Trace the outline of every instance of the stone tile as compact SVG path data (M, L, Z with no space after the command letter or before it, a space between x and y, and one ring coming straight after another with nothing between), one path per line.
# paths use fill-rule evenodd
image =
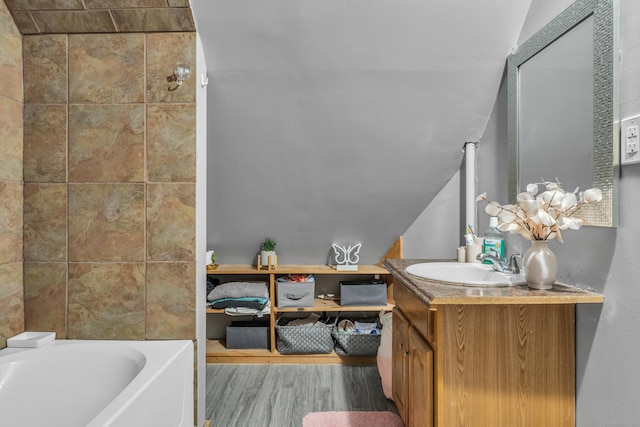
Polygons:
M67 35L62 34L58 35L41 35L25 36L23 44L25 77L25 102L44 104L63 104L67 102L68 87L67 82L68 73L67 60Z
M24 109L24 182L66 182L67 176L67 105L25 104Z
M24 187L24 239L24 261L67 261L67 184L31 184L27 183Z
M73 9L84 9L84 7L81 0L5 0L6 4L13 10L47 10L64 9L68 10Z
M145 177L144 160L144 122L145 110L144 105L88 105L84 104L69 106L69 182L143 182Z
M195 261L195 184L147 184L147 261Z
M70 261L144 261L144 184L69 184L69 233L68 240Z
M0 150L0 180L22 181L23 177L23 129L22 102L0 96L0 116L2 119L0 122L0 141L2 141L2 150Z
M195 339L195 263L147 263L147 301L146 322L147 326L146 339Z
M147 84L147 102L152 103L164 102L185 103L195 103L195 93L197 77L196 72L196 33L152 33L146 35L147 43L147 70L146 74ZM190 66L193 75L176 90L171 91L168 89L176 87L175 82L168 82L167 77L173 76L173 68L178 64L184 64Z
M6 339L14 336L20 333L24 332L24 302L23 279L23 273L22 262L17 262L6 264L0 264L0 348L6 347Z
M4 13L6 15L10 16L10 12L4 1L2 1L0 0L0 13Z
M153 182L195 182L196 164L196 105L168 105L156 104L147 106L147 159L148 181Z
M39 31L32 16L30 12L26 11L13 11L13 17L15 24L19 30L21 34L26 35L38 34Z
M112 9L111 13L119 31L124 32L150 32L173 31L195 31L195 26L192 14L191 9L187 8L143 8L139 9Z
M84 0L87 9L107 9L111 8L115 9L130 8L165 7L167 6L167 0Z
M114 339L139 340L144 339L145 327L145 286L144 263L69 263L69 281L68 338L73 339Z
M0 263L22 262L23 219L22 215L23 207L23 191L21 182L12 182L0 181L0 199L2 202L0 205Z
M10 15L0 14L0 71L2 74L0 81L0 94L8 98L21 102L23 99L22 91L23 79L22 37Z
M67 288L67 263L44 263L24 262L25 329L33 331L56 331L56 338L66 338Z
M31 14L40 32L45 33L109 33L117 31L109 12L106 10L84 11L62 10L50 11L37 11L33 10Z
M189 0L168 0L168 3L169 7L190 7Z
M83 34L69 36L69 97L71 103L140 103L144 101L144 34Z

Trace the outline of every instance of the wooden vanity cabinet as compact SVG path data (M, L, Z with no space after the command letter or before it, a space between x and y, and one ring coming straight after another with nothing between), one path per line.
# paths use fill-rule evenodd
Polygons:
M393 309L392 336L392 396L400 415L405 422L408 426L408 403L409 383L410 379L409 372L409 325L408 320L397 307Z
M409 327L409 369L408 394L407 427L429 427L433 426L433 351L427 342L420 334L414 326Z
M493 304L484 300L474 300L478 303L432 304L427 306L399 282L394 283L395 308L393 322L393 397L406 426L463 427L574 426L575 363L574 304Z
M406 427L433 427L434 412L433 407L434 402L433 397L434 376L433 351L427 339L433 337L429 320L431 314L428 309L414 298L410 300L405 293L406 289L394 290L394 295L400 294L404 299L404 314L400 306L396 305L393 312L392 333L392 396Z
M401 311L395 308L393 312L392 391L392 397L401 416L407 427L431 427L433 423L433 352L431 348L415 327L411 326Z

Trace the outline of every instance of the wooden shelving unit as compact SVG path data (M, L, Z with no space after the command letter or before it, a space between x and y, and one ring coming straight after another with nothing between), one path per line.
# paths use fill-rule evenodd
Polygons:
M382 267L371 265L361 265L357 271L337 271L334 267L325 265L278 265L277 270L258 270L255 266L247 264L231 264L227 265L208 266L207 275L224 276L255 276L268 282L271 305L271 312L269 317L270 349L227 349L223 339L217 340L207 340L206 359L208 363L278 363L289 364L304 363L329 364L334 363L357 364L375 364L376 357L357 357L341 356L334 353L328 354L294 355L280 355L276 349L276 342L275 323L278 313L323 312L379 312L380 310L391 311L393 307L391 283L391 277L388 271ZM379 276L388 283L388 299L389 303L385 306L353 306L343 307L336 301L319 299L315 299L313 307L287 308L277 308L276 303L276 277L289 274L300 274L352 276ZM224 314L224 309L207 309L207 313L216 314Z

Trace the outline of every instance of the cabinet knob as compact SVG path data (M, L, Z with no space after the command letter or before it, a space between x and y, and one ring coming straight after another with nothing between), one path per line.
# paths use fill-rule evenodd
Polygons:
M402 349L404 345L402 344L404 343L398 343L398 348L401 349Z

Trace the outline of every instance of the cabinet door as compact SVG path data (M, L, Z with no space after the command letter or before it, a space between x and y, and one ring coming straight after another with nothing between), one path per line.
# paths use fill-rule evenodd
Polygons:
M392 397L401 416L406 425L408 425L408 412L409 368L409 352L408 339L409 323L403 314L397 308L393 308L392 333Z
M408 335L409 341L409 361L408 420L407 427L433 427L433 351L429 345L413 326L409 329Z

